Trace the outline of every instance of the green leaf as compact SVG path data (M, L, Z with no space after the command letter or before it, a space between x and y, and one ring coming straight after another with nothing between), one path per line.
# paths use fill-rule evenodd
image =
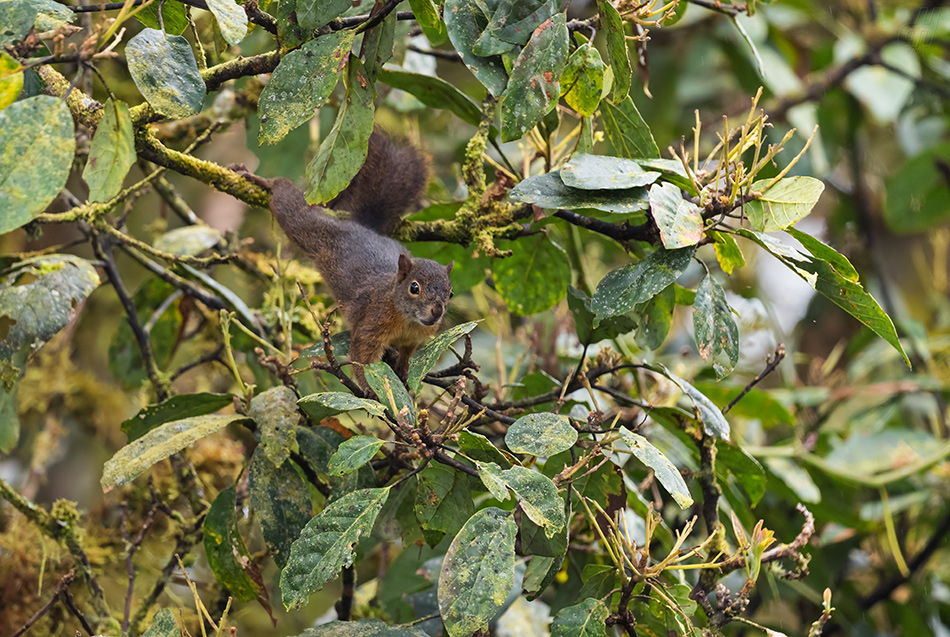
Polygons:
M328 467L330 476L340 476L351 472L368 463L385 442L374 437L366 436L354 436L341 444L338 449L329 460Z
M636 321L628 315L615 316L601 321L597 327L593 328L594 315L591 309L591 299L582 292L570 286L568 286L568 303L573 315L575 326L579 341L585 346L631 332L637 327Z
M585 43L576 50L570 57L560 79L560 88L562 96L570 107L583 116L592 116L596 111L600 103L604 85L604 71L606 67L597 50L589 43Z
M174 229L162 235L156 239L153 245L156 249L182 256L196 256L224 242L224 238L221 232L217 229L201 225L190 225Z
M577 440L578 435L567 416L548 413L535 413L520 417L509 428L505 436L505 443L512 452L547 457L571 448Z
M707 397L685 380L677 376L661 365L657 365L660 372L675 383L692 401L703 424L705 433L710 436L714 436L728 441L730 437L730 426L720 409Z
M241 601L250 601L260 598L262 605L269 610L266 589L259 583L261 576L237 528L236 505L236 488L232 486L220 491L203 522L203 538L208 564L218 581L227 588L232 595ZM249 574L248 569L253 569L254 578Z
M898 234L905 234L921 232L945 223L950 217L950 192L941 165L950 155L950 143L943 143L924 150L918 155L906 161L886 183L884 190L886 194L883 210L883 215L889 229Z
M675 285L670 285L648 301L638 306L635 313L640 319L636 337L636 341L640 346L650 350L656 350L660 348L668 335L673 321L673 311L676 306L676 296ZM615 319L607 319L602 325L609 321Z
M493 96L498 97L504 93L508 80L508 75L500 56L481 57L475 54L473 48L489 19L479 6L479 0L445 0L443 14L449 38L454 48L458 52L466 66Z
M169 422L159 426L121 448L105 465L100 483L105 493L114 487L130 482L155 463L166 458L229 424L243 420L243 416L227 415L205 415Z
M343 357L348 356L351 339L351 332L348 330L334 334L331 338L331 347L335 357ZM304 349L299 356L303 357L308 357L325 356L324 343L321 341Z
M716 445L717 449L716 464L717 472L727 468L745 489L749 496L751 506L755 507L766 491L767 479L764 470L757 460L746 452L740 447L722 440L717 440Z
M377 401L357 397L345 392L325 392L313 394L303 397L297 401L298 406L306 413L316 420L321 420L336 414L357 409L361 409L375 416L385 417L385 407Z
M419 475L414 507L418 521L425 530L443 532L454 536L475 510L469 481L466 475L455 469L442 464L432 462Z
M807 471L787 458L777 457L767 457L763 459L768 470L772 473L803 502L810 503L817 503L822 501L821 492Z
M561 609L555 616L551 628L551 637L607 637L605 621L610 613L604 602L598 599L588 598L579 604Z
M615 213L631 213L645 210L649 207L647 191L643 188L634 188L618 190L583 190L566 186L556 171L527 178L516 185L509 194L510 199L515 202L532 203L547 209L566 209L573 210L589 208Z
M407 417L410 424L414 425L416 421L415 405L402 383L390 367L385 362L378 362L364 367L365 376L368 383L384 406L397 418L401 413Z
M501 104L501 141L510 141L521 138L539 122L548 111L555 107L560 94L559 80L565 65L568 47L568 36L565 13L558 13L539 25L513 65L507 89Z
M261 125L259 140L260 144L275 144L287 135L290 131L313 118L315 110L324 105L337 83L343 67L349 58L354 35L352 29L333 32L305 43L300 49L290 52L281 59L260 95L258 109Z
M297 3L297 19L300 25L304 28L312 31L322 27L351 7L351 0L322 0L316 1L304 0Z
M129 71L139 91L156 111L172 119L181 119L195 114L200 111L206 94L206 87L198 69L191 46L184 37L175 35L167 36L161 31L154 29L145 29L129 40L125 48Z
M286 564L290 554L291 545L298 537L301 530L312 517L310 496L306 485L291 462L286 462L278 467L269 459L260 445L253 453L249 468L249 490L251 505L256 513L256 518L259 522L265 542L278 567L282 569Z
M741 267L745 265L745 260L739 247L732 235L726 233L715 231L710 231L710 235L715 239L715 252L721 268L727 275L732 274L735 268Z
M499 475L499 466L493 463L488 463L476 462L476 467L480 479L487 489L490 494L496 499L501 502L507 501L510 495L506 483Z
M171 610L167 609L159 609L153 617L151 625L142 637L178 637L182 634Z
M296 436L296 429L300 421L296 395L292 389L286 386L278 385L255 396L251 399L248 416L254 420L261 435L261 445L270 461L279 467L297 447Z
M571 269L567 255L561 247L554 243L543 232L519 240L510 244L513 252L512 256L506 258L493 260L492 275L497 290L510 311L525 316L545 311L551 308L564 298L571 276Z
M379 72L378 79L392 87L408 92L424 104L432 108L447 109L467 123L477 126L481 119L481 113L478 104L451 84L437 77L414 73L393 67L384 68ZM432 0L421 0L428 2Z
M533 601L554 581L564 561L564 556L552 557L554 556L533 555L529 561L524 575L523 586L527 601Z
M738 361L738 352L739 339L738 328L733 317L733 312L727 303L724 291L711 274L707 274L700 284L695 297L693 318L694 334L698 350L704 361L712 360L714 371L720 379L731 373Z
M289 610L296 609L305 604L312 593L318 591L344 568L352 565L355 557L355 548L360 538L371 533L377 517L390 492L389 488L358 490L347 494L332 503L310 520L291 547L290 557L280 576L280 587L284 605Z
M475 513L466 523L451 544L443 562L438 583L438 596L439 610L449 637L468 637L477 631L487 629L489 621L502 606L514 583L516 525L511 513L495 508L486 508Z
M645 168L653 167L642 162L639 158L659 158L660 154L652 133L640 114L631 98L628 97L616 105L603 101L601 111L603 124L609 143L614 155L637 160Z
M441 357L455 341L471 331L477 326L477 322L468 322L451 328L437 335L410 357L407 380L407 384L412 391L416 392L420 390L423 378L437 363Z
M429 637L429 635L420 629L410 626L390 626L378 619L364 619L354 621L334 621L307 629L295 637Z
M635 161L624 158L582 154L574 157L564 165L559 174L562 181L567 187L591 190L620 190L650 185L660 177L660 172L646 171Z
M416 20L432 46L437 46L443 43L448 37L446 26L439 13L439 8L434 4L432 0L409 0L410 7Z
M394 42L397 17L395 12L390 12L379 24L372 28L364 35L360 53L364 63L364 67L371 82L375 81L384 64L392 58L394 51Z
M305 195L309 203L323 203L331 200L346 187L359 170L366 158L369 140L373 127L374 103L374 88L358 58L350 57L346 77L346 97L340 108L334 125L320 145L314 158L306 167L307 187Z
M921 76L920 56L911 43L894 43L886 45L876 53L881 62L879 65L861 65L845 76L844 85L871 113L878 122L885 123L895 122L914 91L915 81ZM857 41L860 48L866 47L863 39L855 33L852 37ZM835 58L841 58L838 44L835 48Z
M131 443L159 425L175 420L212 413L232 404L234 397L230 394L202 393L176 395L156 404L146 406L133 417L123 422L121 428Z
M665 248L673 249L696 245L703 237L703 227L702 208L683 198L680 189L673 184L665 182L656 184L650 188L649 195L652 216L659 230L661 240Z
M511 463L491 442L488 438L480 434L466 430L459 432L457 441L460 449L468 457L478 461L489 462L493 462L504 468L510 467Z
M181 35L189 26L186 5L174 0L167 0L162 8L162 22L165 32L172 35ZM154 29L160 29L158 17L159 2L154 2L142 7L135 15L136 19L147 27Z
M784 230L809 214L817 202L824 189L824 184L819 180L811 177L800 176L781 179L762 193L760 197L745 204L744 211L754 229L761 232ZM760 180L751 185L752 192L757 192L766 187L770 180Z
M490 20L472 50L479 56L489 56L499 54L506 54L515 49L514 45L523 46L527 44L536 27L552 17L558 10L557 0L528 0L516 2L505 0L481 4L487 16L491 11Z
M621 427L619 431L621 438L633 455L645 465L653 470L655 476L662 486L669 492L680 507L685 509L691 506L693 502L688 489L679 471L665 455L644 437L634 433L625 427Z
M25 224L44 211L64 186L69 175L75 151L74 128L72 116L62 99L45 95L39 95L13 103L0 112L0 234L4 234Z
M275 17L277 21L277 38L282 50L289 50L297 48L312 37L313 30L305 28L299 24L297 16L297 0L279 0Z
M235 46L247 35L248 25L247 16L242 6L232 0L207 0L207 7L215 17L223 37L230 45Z
M21 69L20 64L11 56L4 52L0 51L0 110L4 109L15 101L19 95L23 87L24 81L24 73Z
M737 403L733 407L729 413L735 416L757 419L767 428L780 424L794 427L795 419L785 406L769 393L757 388L747 394ZM695 387L718 405L724 407L737 397L744 388L740 387L727 387L717 382L694 382Z
M598 0L597 4L601 19L601 26L606 36L606 48L610 65L613 71L613 83L611 99L613 103L619 103L627 97L630 88L632 77L632 69L627 53L626 41L623 23L620 14L612 4L603 0Z
M547 537L552 538L564 530L566 520L564 511L565 501L558 495L557 488L551 479L536 471L516 465L507 470L500 470L495 464L484 464L479 467L492 474L507 485L515 494L527 516L537 525L543 527Z
M688 267L695 251L694 246L673 250L658 249L637 263L620 267L610 272L599 282L591 303L591 308L595 314L595 325L606 318L626 313L635 306L650 299L676 281Z
M823 295L893 346L902 356L909 368L910 362L901 345L893 323L874 298L865 291L857 279L856 272L846 258L816 239L795 231L789 233L798 238L805 238L803 245L812 255L807 255L778 241L767 235L740 228L736 233L759 244Z

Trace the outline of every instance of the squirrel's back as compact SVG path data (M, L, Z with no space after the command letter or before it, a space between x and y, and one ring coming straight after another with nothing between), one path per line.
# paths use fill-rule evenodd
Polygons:
M419 150L410 145L397 145L385 134L376 129L370 137L366 161L348 187L329 203L327 207L350 212L352 220L384 236L389 236L405 214L417 207L428 179L428 162Z

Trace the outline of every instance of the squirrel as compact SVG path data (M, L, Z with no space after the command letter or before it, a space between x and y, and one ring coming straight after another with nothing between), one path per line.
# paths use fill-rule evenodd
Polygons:
M398 225L404 215L418 204L428 176L428 162L415 147L397 145L381 131L375 130L369 139L367 159L347 188L328 203L329 208L351 212L350 219L335 218L319 206L308 205L302 192L285 178L266 179L242 170L246 177L271 193L270 210L283 230L314 262L351 327L350 361L354 363L354 376L364 392L368 389L363 366L380 360L389 346L396 352L394 371L404 380L408 371L408 359L421 343L436 333L453 292L449 276L455 262L444 266L430 259L414 258L404 246L388 236Z

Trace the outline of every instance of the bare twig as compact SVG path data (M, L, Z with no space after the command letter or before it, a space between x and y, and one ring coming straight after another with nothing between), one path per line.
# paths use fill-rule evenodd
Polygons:
M25 633L49 611L61 597L66 588L75 580L76 574L75 568L64 575L57 585L56 590L50 600L41 608L19 629L10 636L12 637L19 637Z
M723 415L727 413L747 394L762 380L776 369L786 355L784 344L779 344L772 356L768 359L766 368L741 391L722 411Z

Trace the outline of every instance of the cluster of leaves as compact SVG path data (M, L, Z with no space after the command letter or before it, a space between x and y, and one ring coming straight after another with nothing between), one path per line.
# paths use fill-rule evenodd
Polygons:
M740 367L740 328L723 280L740 277L749 250L759 248L886 343L855 356L853 378L870 383L883 360L891 371L910 362L893 322L862 284L850 260L795 225L816 207L825 185L813 176L789 176L817 138L805 109L788 118L812 136L773 136L756 94L748 111L705 136L698 115L692 140L662 157L655 135L630 95L635 71L646 80L646 30L721 11L730 15L760 65L778 65L737 17L753 20L757 3L687 8L687 2L597 2L595 14L573 21L554 0L408 0L410 12L396 12L396 2L207 0L123 3L112 22L96 19L72 50L61 41L75 32L73 10L52 0L4 0L0 16L0 232L72 223L96 261L65 253L12 258L0 284L0 451L22 448L17 394L35 351L69 326L106 279L127 317L107 353L112 374L128 390L148 382L152 402L120 427L129 439L102 468L101 489L140 503L146 523L125 549L128 565L160 512L176 525L183 552L203 537L203 565L233 600L259 603L274 620L271 596L278 592L284 610L298 612L340 574L344 585L336 620L302 635L483 635L510 606L534 600L551 612L551 635L717 634L734 621L754 624L747 612L766 574L771 585L807 575L805 546L816 530L812 512L790 521L791 503L806 502L821 518L856 530L878 521L906 580L913 572L901 555L892 517L935 496L920 484L950 453L947 442L914 429L878 427L841 441L806 442L797 432L766 450L757 426L795 427L791 406L806 410L840 399L834 388L746 395L752 386L718 384ZM455 260L454 289L526 317L566 306L579 348L544 368L532 357L524 374L498 354L499 373L482 372L486 348L475 320L448 328L412 356L406 380L380 362L364 369L372 393L361 392L341 364L349 341L333 333L312 273L231 241L201 223L162 172L169 168L260 206L267 195L239 174L191 153L213 133L243 118L256 123L260 156L283 153L318 113L332 115L302 174L308 202L327 203L346 187L363 163L385 86L413 96L412 108L441 109L473 128L462 167L465 201L434 205L400 229L417 255ZM133 576L121 624L108 608L69 511L41 512L0 480L3 497L72 554L81 580L88 584L93 630L138 634L177 564L169 561L132 617ZM185 450L224 430L252 441L238 473L211 494L199 487ZM152 187L185 224L146 243L130 235L122 208ZM665 357L676 316L691 311L698 372ZM451 82L411 66L409 53L462 61L475 79ZM820 494L878 489L883 513L835 510ZM915 225L941 220L940 195L922 204L908 195L888 202L892 222L912 206ZM218 362L228 373L215 392L178 383L189 370ZM145 474L169 460L177 481L168 494L141 496ZM823 579L806 589L818 636L833 612ZM154 275L130 295L113 250L129 255ZM199 622L224 632L229 607L215 620L190 580ZM175 613L155 612L147 635L178 635ZM88 67L104 82L102 103L75 87ZM934 176L911 162L899 174L936 192ZM853 73L846 87L874 113L882 108ZM261 295L236 292L227 272L248 272ZM196 361L173 368L177 353L195 343L210 346ZM891 68L903 64L894 42L874 46ZM53 67L76 62L78 80L72 84ZM937 374L914 386L946 395ZM373 590L353 589L356 574L375 579ZM119 46L128 70L106 66ZM82 200L69 187L80 174L88 189ZM586 247L608 257L595 267L583 255ZM886 581L854 607L892 591ZM520 141L523 168L507 159ZM497 168L492 188L485 183L485 163ZM136 163L144 179L124 188ZM887 487L902 489L900 502L888 501ZM765 82L773 97L794 91ZM797 156L779 155L801 140ZM914 354L933 365L918 342ZM436 369L451 351L455 363Z

